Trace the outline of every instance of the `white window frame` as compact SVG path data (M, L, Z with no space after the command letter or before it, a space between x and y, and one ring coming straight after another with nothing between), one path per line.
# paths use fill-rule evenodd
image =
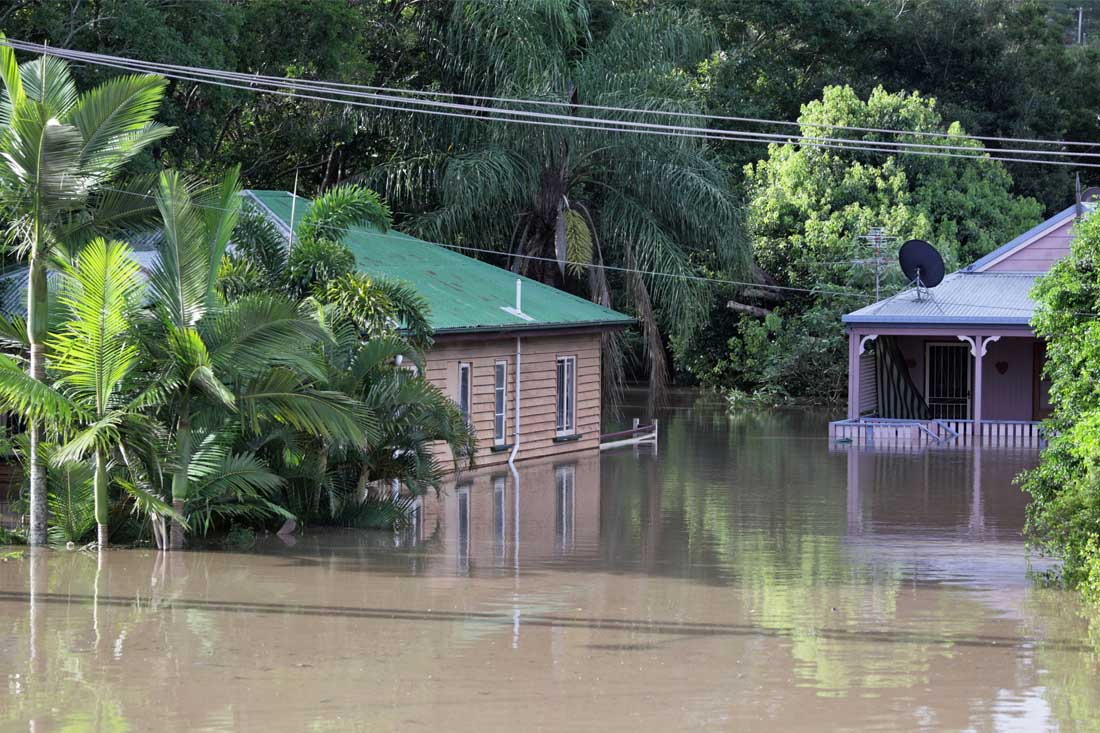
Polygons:
M574 435L576 431L576 364L577 360L575 355L557 356L555 373L556 389L555 414L556 418L556 436L561 437Z
M472 425L472 364L469 362L458 362L458 380L457 384L458 394L458 407L463 414L467 424ZM465 372L465 389L463 385L463 376ZM463 407L463 402L465 402L465 410Z
M494 445L499 446L506 445L507 429L507 400L508 360L497 360L494 364Z

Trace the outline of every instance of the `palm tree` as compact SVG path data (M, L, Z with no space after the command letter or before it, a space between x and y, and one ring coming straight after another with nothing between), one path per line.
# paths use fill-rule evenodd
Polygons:
M159 385L134 392L133 388L141 354L133 334L132 325L142 289L137 265L124 244L96 239L82 249L74 262L64 264L59 310L63 320L46 337L50 376L57 378L49 385L26 374L16 360L5 355L0 363L0 398L6 406L43 426L61 443L56 447L39 444L68 484L81 483L77 478L83 470L91 475L98 548L108 547L110 502L108 491L110 466L114 453L148 456L159 430L146 412L159 396ZM168 510L141 489L122 483L141 504L162 513ZM70 527L70 539L81 531ZM93 466L84 467L89 455Z
M433 444L440 441L448 445L456 467L468 464L475 452L475 435L457 406L437 387L423 377L422 354L410 342L392 331L363 339L357 319L349 317L337 305L325 308L336 343L325 351L325 358L330 367L329 384L362 402L369 411L380 418L378 427L370 441L348 445L330 460L330 464L352 476L357 495L361 496L369 482L399 480L415 494L437 487L445 471L433 454Z
M429 239L491 246L511 255L514 269L559 287L587 291L593 301L633 310L640 321L648 359L652 398L659 398L667 380L668 367L661 333L688 340L706 320L712 295L696 277L710 270L738 276L748 269L749 250L740 228L740 209L727 175L714 152L700 139L580 129L570 126L548 127L446 118L400 119L410 149L374 172L371 178L384 183L387 198L419 213L407 226ZM551 0L540 3L454 3L444 64L446 90L472 95L535 99L565 104L541 110L576 117L577 125L592 124L588 113L568 103L641 108L675 115L629 115L630 121L696 126L689 114L701 111L701 99L693 84L690 71L714 49L699 17L665 11L622 17L603 37L592 38L585 0ZM625 269L618 284L612 289L605 265ZM607 373L613 376L619 360L605 351Z
M294 484L306 486L304 499L289 498L286 504L301 505L305 514L318 514L321 493L329 495L329 519L363 497L367 484L382 480L399 480L417 494L437 485L443 473L430 448L435 441L445 442L458 463L467 462L474 452L474 437L454 404L417 372L405 367L420 364L420 350L432 345L428 303L411 286L354 272L354 256L340 240L351 226L389 227L390 213L374 192L359 186L336 186L309 204L296 231L293 248L260 212L246 210L234 237L235 251L223 262L221 287L237 295L278 288L313 305L336 339L324 347L323 360L328 367L327 385L359 400L379 420L369 440L337 446L316 445L317 461L286 470L300 475ZM278 441L264 440L268 449Z
M27 329L29 340L29 375L40 382L46 377L45 348L48 319L47 264L55 253L72 254L99 230L110 230L131 219L144 208L138 199L103 189L129 160L151 144L169 134L171 129L152 122L164 94L165 80L151 76L119 76L79 95L66 63L46 55L20 67L11 48L0 45L0 74L5 89L0 104L0 209L11 224L8 234L28 260ZM29 540L33 544L45 543L47 518L45 466L38 449L42 438L41 425L31 423L29 457L31 519Z
M145 345L166 394L161 412L175 453L171 491L174 511L186 515L196 472L193 460L210 440L223 441L226 436L254 437L281 426L335 443L363 441L375 426L373 418L355 400L324 387L325 369L318 346L332 341L332 336L311 310L278 293L253 293L225 302L217 286L218 272L240 211L240 192L236 171L231 171L219 185L207 188L170 171L161 175L155 197L163 222L163 234L155 244L159 257L150 274L149 291L153 318L147 329ZM185 527L173 525L170 546L182 547Z

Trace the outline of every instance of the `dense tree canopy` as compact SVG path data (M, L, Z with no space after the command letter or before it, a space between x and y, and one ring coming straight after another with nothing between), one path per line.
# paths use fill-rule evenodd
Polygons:
M774 291L733 290L730 298L756 301L755 307L775 308L766 319L746 315L731 331L728 320L712 316L710 330L680 361L691 365L701 378L750 392L763 391L782 399L831 401L843 398L846 364L841 314L874 300L875 270L879 271L884 296L905 285L893 260L899 244L910 238L923 238L938 246L950 267L966 264L1036 223L1043 207L1038 201L1011 193L1012 181L1002 165L992 160L843 151L786 144L769 146L768 158L746 166L747 218L757 264L781 285L792 288L779 303ZM981 150L981 144L966 137L959 123L945 124L933 100L914 94L890 94L879 86L864 100L849 87L829 87L821 99L806 104L799 119L803 135L820 134L821 124L950 133L935 144ZM878 226L892 237L882 248L883 261L876 267L866 233ZM849 133L850 138L872 142L883 138L878 133ZM928 138L901 136L900 141L929 143Z
M591 102L772 119L879 119L886 127L922 126L988 136L1088 140L1098 134L1100 33L1075 46L1069 4L1060 0L942 0L785 0L774 2L595 0L509 1L497 3L397 0L238 3L218 0L178 3L155 0L23 0L0 9L0 25L10 36L51 45L244 72L467 94L483 94ZM403 166L404 179L391 188L395 225L443 239L555 260L564 229L568 259L598 258L685 273L732 277L737 270L699 224L732 232L739 197L749 201L759 265L781 282L866 291L866 273L830 263L850 259L848 234L874 226L930 237L959 264L1011 235L1037 214L1032 198L1049 214L1073 199L1074 168L1013 163L1002 166L847 153L816 156L785 147L773 152L754 142L665 140L626 134L575 134L563 129L473 122L440 125L422 118L170 80L160 120L179 129L140 158L142 168L175 167L213 177L239 164L244 185L318 192L349 180L374 180ZM733 323L723 305L730 299L772 309L777 305L735 291L610 274L606 284L616 306L641 316L650 353L637 376L664 370L671 346L673 375L691 379L707 373L723 384L755 389L763 379L737 380L738 363L754 361L746 339L729 348ZM817 298L791 299L778 315L797 344L792 317L825 327L846 305ZM588 282L586 273L526 260L529 273L579 293L602 296L603 282ZM805 183L825 199L776 200L763 207L763 196ZM114 75L117 70L87 66L75 71L84 86ZM711 120L716 129L789 130L734 120ZM655 233L677 246L624 248L623 241L656 243ZM754 322L775 343L777 320ZM631 215L628 202L655 216ZM988 140L990 150L1011 145ZM850 209L836 208L850 194ZM812 175L800 168L816 160ZM652 190L647 204L640 183Z

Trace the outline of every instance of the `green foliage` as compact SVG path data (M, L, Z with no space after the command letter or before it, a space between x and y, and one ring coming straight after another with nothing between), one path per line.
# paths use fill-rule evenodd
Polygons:
M1086 544L1083 556L1083 574L1084 578L1081 584L1081 591L1086 601L1095 605L1100 605L1100 535L1092 534Z
M777 284L816 291L789 295L779 303L773 291L754 295L751 288L728 288L730 301L754 300L780 317L780 328L743 319L738 333L729 336L730 352L716 364L697 364L696 371L709 381L721 373L722 385L749 391L762 390L802 402L832 402L844 395L845 341L840 316L875 299L874 268L855 262L874 256L868 245L858 238L874 227L883 227L894 238L882 255L889 263L901 242L914 237L930 240L943 254L950 268L969 262L1035 224L1043 207L1038 202L1011 194L1012 180L997 161L844 152L791 145L770 145L768 158L746 167L749 197L748 220L756 262ZM800 119L802 134L812 136L826 124L947 132L950 137L934 142L981 149L980 143L965 138L958 123L945 125L934 100L912 93L889 94L879 86L864 100L849 87L828 87L820 100L804 105ZM886 265L880 274L883 297L906 286L897 268ZM875 132L848 136L871 141L882 138ZM902 136L902 141L930 143L928 139ZM720 329L722 316L711 314Z
M1026 529L1031 542L1062 559L1062 575L1066 583L1094 598L1100 574L1096 538L1100 533L1100 396L1095 387L1100 379L1100 321L1091 315L1100 303L1100 272L1095 265L1100 259L1100 218L1092 216L1077 225L1070 255L1054 264L1048 273L1038 281L1034 294L1038 305L1033 323L1037 335L1047 340L1046 374L1050 379L1054 415L1045 428L1050 439L1037 468L1025 475L1023 486L1031 496Z
M0 546L22 545L26 543L26 538L21 532L0 527ZM0 561L6 561L9 559L14 559L22 556L20 552L16 551L4 551L0 553Z
M398 530L405 528L415 506L415 496L399 495L395 497L376 497L372 495L363 500L348 503L333 521L333 525L359 529L375 529Z
M374 279L362 273L354 272L329 280L317 289L316 296L320 302L335 307L341 317L348 320L358 329L361 338L372 338L404 332L413 344L426 345L431 344L433 331L427 318L428 308L426 301L410 286L398 282Z
M311 294L317 286L337 278L348 275L355 270L355 258L348 246L334 239L321 238L298 241L289 254L285 271L286 290L294 297L301 298Z
M49 539L52 544L80 543L90 538L96 525L93 478L94 471L87 461L67 463L48 473L48 502L50 513Z
M845 309L834 300L822 300L802 312L778 310L763 319L743 315L738 325L738 334L729 340L728 361L719 362L716 368L722 370L708 379L713 384L721 384L720 378L727 379L726 386L750 395L767 404L818 402L836 402L846 395L847 365L845 360L836 357L846 349L847 340L842 330L837 325Z

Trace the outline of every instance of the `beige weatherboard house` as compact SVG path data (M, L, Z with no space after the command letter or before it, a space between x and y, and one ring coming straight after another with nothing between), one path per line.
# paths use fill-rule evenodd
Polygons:
M478 436L476 463L481 467L505 464L513 457L516 461L598 449L601 423L601 337L606 330L628 327L633 321L630 317L438 245L392 230L384 233L371 227L352 228L344 240L354 253L360 270L371 275L405 281L416 289L430 306L435 343L425 358L426 377L444 391L466 413ZM309 202L300 198L295 207L292 193L275 191L245 191L246 199L266 213L288 234L293 208L303 212Z

